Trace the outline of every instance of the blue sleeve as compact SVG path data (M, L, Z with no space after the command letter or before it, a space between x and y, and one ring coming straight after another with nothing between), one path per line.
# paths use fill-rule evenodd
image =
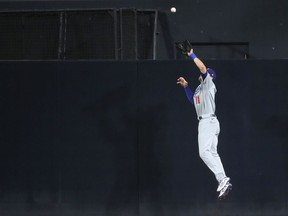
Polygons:
M202 78L204 81L207 76L207 70L205 74L201 73Z
M185 88L184 88L186 95L191 104L195 105L194 104L193 96L194 94L188 86Z

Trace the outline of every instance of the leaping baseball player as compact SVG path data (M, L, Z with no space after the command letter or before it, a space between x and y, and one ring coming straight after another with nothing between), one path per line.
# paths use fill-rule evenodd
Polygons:
M208 167L214 174L219 184L218 185L217 192L219 192L218 198L221 200L225 198L232 189L232 185L230 181L230 178L226 176L220 157L217 151L218 140L218 136L220 132L220 127L219 122L215 114L215 101L216 87L214 83L216 76L215 71L210 68L206 68L204 64L195 54L189 41L187 40L176 44L177 48L181 50L184 55L188 55L194 62L199 69L201 73L199 77L200 85L196 89L194 93L192 91L189 87L187 81L182 77L177 78L177 84L181 85L184 89L188 99L195 107L199 122L198 129L198 140L199 154L201 158Z

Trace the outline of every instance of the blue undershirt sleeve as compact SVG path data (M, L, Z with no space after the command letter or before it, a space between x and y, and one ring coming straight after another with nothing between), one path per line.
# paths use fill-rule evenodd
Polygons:
M207 76L207 70L205 74L201 73L202 78L204 81Z
M194 105L193 94L194 96L194 94L188 86L185 88L184 88L187 98L190 102L190 103Z

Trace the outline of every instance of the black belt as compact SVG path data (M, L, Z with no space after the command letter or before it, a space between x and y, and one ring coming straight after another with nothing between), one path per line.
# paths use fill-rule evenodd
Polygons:
M204 119L205 118L216 117L216 115L214 114L205 114L207 115L198 116L198 120Z

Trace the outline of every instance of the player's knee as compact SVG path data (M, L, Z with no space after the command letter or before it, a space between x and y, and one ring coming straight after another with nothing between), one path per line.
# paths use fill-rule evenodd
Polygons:
M209 150L206 150L199 152L199 155L202 160L206 160L204 159L207 158L209 152L207 151Z

